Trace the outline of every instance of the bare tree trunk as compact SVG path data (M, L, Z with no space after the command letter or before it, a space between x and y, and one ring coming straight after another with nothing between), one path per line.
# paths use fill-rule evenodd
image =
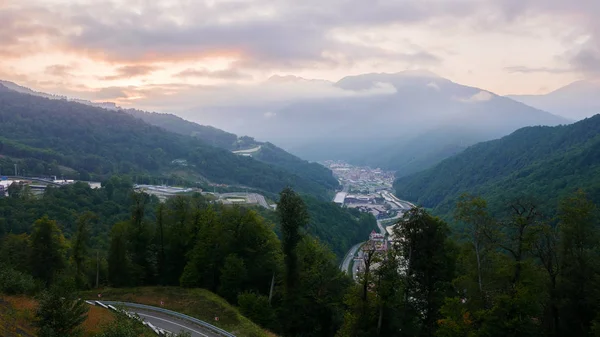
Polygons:
M269 296L269 304L271 304L272 296L273 296L274 286L275 277L275 273L273 273L270 289Z
M377 335L379 336L381 331L383 315L383 304L380 305L379 316L377 330Z
M97 262L96 279L96 289L100 288L99 287L99 251L97 251Z

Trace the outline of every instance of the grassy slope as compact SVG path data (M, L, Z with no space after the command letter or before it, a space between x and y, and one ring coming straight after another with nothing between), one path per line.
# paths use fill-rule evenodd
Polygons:
M208 290L202 289L187 289L176 287L143 287L141 288L115 289L111 288L101 291L103 300L131 302L160 307L160 302L163 300L165 309L176 311L202 320L228 331L239 337L265 337L274 335L262 329L251 321L240 314L238 310L223 299ZM97 298L97 293L95 290L81 294L86 298ZM219 317L219 321L215 321L215 316Z
M36 329L33 325L34 317L37 303L32 297L18 296L4 296L0 295L0 336L4 337L15 336L37 336ZM114 320L112 313L104 309L97 307L90 307L87 320L83 323L84 337L91 337L99 333L103 326Z
M25 297L5 296L0 295L0 336L8 337L9 336L36 336L35 329L32 325L33 313L36 304L35 301L30 298Z

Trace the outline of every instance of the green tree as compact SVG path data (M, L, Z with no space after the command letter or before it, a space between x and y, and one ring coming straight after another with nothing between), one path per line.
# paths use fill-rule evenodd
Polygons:
M157 221L156 230L156 241L158 246L157 261L157 266L158 282L163 285L166 283L167 275L166 269L167 271L165 248L165 236L166 232L165 225L165 210L164 203L160 203L157 209L156 216Z
M596 206L581 191L566 199L560 204L559 223L561 243L560 248L561 262L559 280L559 287L561 296L560 317L560 330L562 335L577 336L586 336L590 334L591 323L599 312L600 290L600 235L598 227L598 219Z
M114 225L110 234L110 245L108 255L108 278L111 285L116 286L126 286L131 284L131 269L130 271L131 262L128 250L128 244L127 240L128 234L128 222L121 222Z
M83 332L80 326L86 319L88 309L87 305L83 300L79 299L73 291L74 288L67 283L63 282L59 283L53 285L50 289L43 292L39 299L39 305L36 314L36 319L35 323L39 330L39 337L74 337L81 336Z
M302 238L302 228L305 227L308 221L308 217L305 205L301 198L289 187L283 190L280 194L280 199L277 205L277 214L280 222L282 241L282 249L284 257L285 267L285 274L284 278L287 293L292 293L298 276L296 247Z
M269 329L273 329L277 328L276 323L276 314L274 308L269 304L269 300L267 296L261 295L254 292L245 292L239 294L237 300L241 313L246 317L263 327Z
M86 273L84 269L86 259L88 255L88 246L90 238L90 228L93 221L98 218L93 212L86 212L79 216L77 220L77 226L72 245L72 256L75 267L75 273L78 287L82 287L85 282Z
M131 196L133 201L131 221L129 228L128 240L130 249L132 263L131 265L133 277L135 284L145 284L151 282L154 274L153 266L150 261L149 246L151 235L145 219L145 208L149 201L149 195L145 193L140 193L134 192Z
M32 275L37 278L41 279L47 285L51 284L55 274L63 270L66 266L64 253L66 248L65 244L65 240L55 221L51 220L46 216L33 223L33 230L30 238L31 250L30 262Z
M467 195L461 195L455 211L455 218L458 222L457 226L463 229L462 235L462 239L469 245L468 252L472 252L475 258L475 270L477 282L477 296L470 296L471 300L475 300L485 308L489 308L489 296L487 286L487 280L488 270L490 266L489 260L494 248L491 244L488 237L494 221L487 211L487 203L483 198ZM469 253L464 259L469 259Z
M448 237L449 229L446 223L439 219L428 214L424 209L417 207L405 213L403 219L399 222L394 230L395 237L402 238L402 244L395 246L399 254L405 262L403 267L405 271L405 291L404 296L405 308L404 319L406 320L405 329L409 328L408 322L416 322L415 334L421 336L434 336L437 326L437 322L440 318L440 310L446 296L451 295L452 287L451 283L454 277L455 267L455 247L453 243Z
M25 272L30 273L31 269L30 267L31 245L29 235L25 234L15 235L17 234L7 234L0 242L0 264L11 267L21 272Z
M242 289L247 277L247 271L243 260L234 254L230 254L225 259L225 264L221 270L220 279L220 285L218 291L219 294L230 302L235 303L238 295Z

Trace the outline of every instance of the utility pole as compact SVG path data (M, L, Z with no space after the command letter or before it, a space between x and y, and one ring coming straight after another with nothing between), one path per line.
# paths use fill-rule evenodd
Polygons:
M15 176L18 176L17 171L18 173L17 169L17 165L15 162L14 166L15 170Z
M97 249L97 262L96 279L96 289L100 288L99 287L99 252Z

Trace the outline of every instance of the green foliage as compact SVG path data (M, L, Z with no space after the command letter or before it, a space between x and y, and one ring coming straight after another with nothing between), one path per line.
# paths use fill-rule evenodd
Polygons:
M247 271L243 260L234 254L230 254L225 259L224 267L221 269L220 284L218 291L219 294L230 302L235 303L237 296L241 291L244 284L247 280Z
M241 291L254 290L264 294L268 292L272 274L279 270L280 256L278 240L270 225L264 222L254 211L235 207L221 207L216 209L210 207L200 210L197 230L198 234L188 255L184 253L189 259L181 277L181 285L188 287L203 287L214 291L221 290L234 302L238 294L231 292L237 288ZM243 273L237 276L242 280L234 280L232 273L236 270Z
M373 230L377 230L377 222L374 216L368 213L362 213L355 209L343 208L332 202L326 202L317 200L308 196L303 198L309 215L310 219L306 227L306 232L318 238L323 242L327 244L340 259L345 255L349 248L358 242L364 241Z
M574 124L554 127L531 127L520 129L512 134L501 139L477 144L468 148L463 152L442 162L431 169L409 176L398 179L395 183L396 192L399 197L416 202L426 207L434 208L435 214L448 215L461 194L466 193L482 196L488 200L492 213L497 214L513 199L527 197L533 198L543 212L549 215L556 212L558 200L579 189L586 191L595 203L600 202L600 135L597 131L600 127L600 114Z
M270 304L267 296L261 295L254 292L245 292L239 294L237 301L242 314L261 326L270 329L275 328L277 323L275 310Z
M19 166L29 174L48 176L65 174L74 178L90 175L93 179L102 179L114 174L147 174L169 178L173 172L194 177L194 181L205 179L220 183L248 186L275 193L291 184L300 192L327 198L329 194L328 187L320 184L320 179L309 179L255 159L236 155L226 150L214 147L193 137L176 134L148 124L121 111L112 111L62 100L53 100L17 93L0 86L0 154L12 158L20 158ZM3 173L15 169L0 161ZM188 164L180 167L172 162L181 159Z
M133 319L121 312L115 312L114 314L115 318L112 322L102 327L102 331L96 337L149 337L155 334L147 329L139 320Z
M0 264L22 272L30 272L30 266L29 261L31 254L31 248L28 234L22 234L18 235L12 234L7 234L0 242Z
M90 227L92 226L92 222L96 217L93 213L87 212L78 217L76 232L73 240L72 251L72 257L75 268L75 277L79 288L83 287L86 281L85 274L85 261L88 255L88 246L90 238Z
M55 221L51 220L47 217L43 217L33 224L33 229L30 240L31 249L30 262L32 275L41 280L47 285L51 284L54 278L55 274L60 272L66 267L65 254L66 244L63 236Z
M296 248L302 237L302 228L305 227L308 221L308 215L306 210L306 206L301 198L290 188L286 188L280 194L280 199L277 208L277 213L281 230L282 242L282 250L284 258L285 268L285 275L284 277L286 289L286 294L290 294L294 292L295 283L298 276L297 259Z
M439 311L444 302L445 297L452 293L451 282L454 278L455 268L455 247L448 237L449 229L446 223L430 215L421 208L413 208L407 212L394 230L395 236L406 240L399 246L400 254L406 264L405 297L411 299L406 306L406 318L411 318L417 323L416 330L419 336L434 336L439 316Z
M18 294L32 295L42 288L42 284L36 280L29 274L16 270L9 266L0 264L0 293L11 295L20 295Z
M310 163L297 157L270 143L260 143L250 137L237 137L236 135L208 126L200 125L183 119L171 114L153 113L130 109L125 111L130 114L143 120L149 124L161 127L171 132L195 137L213 146L231 151L234 150L246 149L261 146L261 149L257 153L253 154L253 158L258 160L275 166L309 181L316 183L330 190L336 189L339 185L338 181L334 178L332 172L328 169L321 165L316 163Z
M61 282L53 285L50 289L45 291L40 295L38 308L36 312L36 325L39 329L39 337L46 337L81 336L83 331L80 326L86 319L88 308L86 303L82 300L76 297L72 286L67 282Z
M133 319L123 313L124 312L119 311L114 313L115 319L110 323L102 327L102 331L96 336L99 337L148 337L155 336L155 333L147 327L143 325L141 320L137 317ZM173 337L190 337L191 333L182 331L174 335L169 335Z
M111 231L111 235L110 246L108 254L109 276L109 282L115 286L124 286L131 285L132 283L131 267L132 263L130 255L128 251L127 231L128 224L125 222L121 222L114 225Z
M561 324L560 328L563 333L567 333L573 336L580 336L589 335L592 321L597 317L600 307L599 303L600 299L600 246L599 242L600 232L598 225L599 218L596 207L583 193L580 192L568 198L561 203L559 213L560 245L558 249L561 257L558 289L561 295L560 304Z
M316 240L306 237L297 244L297 279L294 284L294 293L284 293L283 303L279 313L279 319L287 336L333 336L342 324L344 295L351 281L340 271L334 255L324 246Z

